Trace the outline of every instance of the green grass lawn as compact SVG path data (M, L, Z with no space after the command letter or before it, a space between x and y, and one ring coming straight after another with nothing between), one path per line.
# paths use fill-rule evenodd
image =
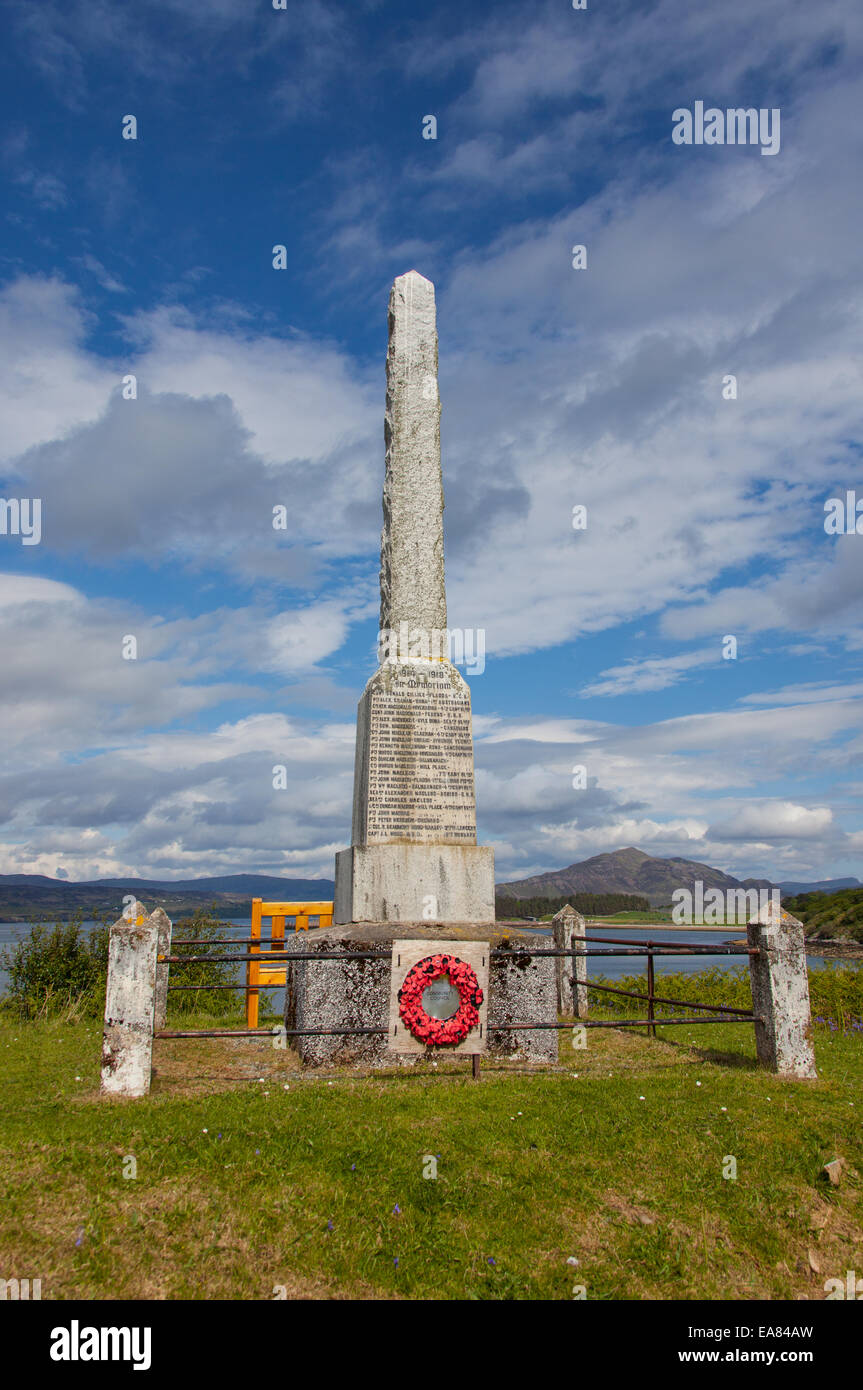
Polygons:
M629 1030L591 1030L584 1050L573 1050L569 1033L560 1033L560 1069L532 1070L487 1062L477 1083L464 1060L376 1073L351 1069L302 1071L293 1053L254 1040L157 1041L153 1092L146 1100L104 1102L98 1096L100 1029L96 1023L11 1023L0 1022L0 1277L42 1278L42 1298L271 1299L278 1285L291 1297L569 1299L580 1284L589 1299L824 1298L824 1279L863 1269L862 1149L863 1045L859 1035L815 1027L819 1082L786 1083L756 1068L751 1026L661 1028L655 1041ZM828 1186L821 1166L838 1154L848 1162L839 1188ZM722 1178L729 1154L737 1160L737 1181ZM429 1155L436 1158L437 1178L425 1178Z

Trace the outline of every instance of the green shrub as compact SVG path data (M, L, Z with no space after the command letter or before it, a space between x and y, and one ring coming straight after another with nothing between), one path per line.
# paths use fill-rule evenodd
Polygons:
M236 1012L241 1006L242 997L239 990L219 988L171 990L168 997L170 1012L175 1015L205 1014L220 1017ZM192 940L194 945L173 947L171 954L183 957L210 953L200 949L213 939L225 939L230 933L229 927L206 909L200 909L191 916L174 922L172 934L176 940ZM170 964L169 986L196 985L223 986L234 982L237 967L234 963L205 962L193 964ZM213 955L242 954L247 948L227 946L213 949ZM266 995L261 995L262 1005Z
M33 926L27 934L2 953L0 964L9 974L8 990L0 1006L23 1020L66 1015L71 1018L102 1017L104 1009L110 927L106 920L85 932L80 917L66 923ZM206 989L174 991L168 996L172 1013L180 1015L205 1012L219 1017L239 1010L243 996L235 989ZM172 954L191 957L210 941L225 935L225 924L212 916L205 908L173 924L173 936L196 944L174 948ZM171 985L226 985L234 982L234 964L205 962L200 964L172 964L169 979ZM228 946L217 954L231 951Z
M28 934L3 951L0 963L9 975L8 991L2 1002L3 1008L16 1014L22 1019L48 1018L67 1012L77 1017L98 1016L103 1009L107 965L108 927L102 923L89 933L83 930L80 917L65 923L33 926Z
M860 1032L863 1018L863 968L845 966L809 970L811 1015L815 1021L845 1031ZM749 1010L752 1003L748 966L742 965L726 970L714 966L696 973L655 974L655 994L671 1000L690 1000L711 1005L719 1004ZM593 976L593 982L618 988L637 991L645 999L630 999L596 990L588 995L591 1007L611 1016L646 1017L646 972L612 980L600 975ZM655 1004L657 1022L662 1014L668 1017L685 1015L690 1012L684 1005Z
M850 888L831 893L813 892L785 899L782 906L803 922L807 935L818 933L825 937L842 937L863 942L863 888Z

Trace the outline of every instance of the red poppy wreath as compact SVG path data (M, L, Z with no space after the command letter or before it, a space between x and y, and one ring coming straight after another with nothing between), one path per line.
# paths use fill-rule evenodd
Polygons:
M437 953L420 961L409 970L397 995L401 1020L416 1039L430 1046L457 1046L479 1022L478 1008L483 1003L483 994L474 971L470 965L454 956ZM460 994L460 1005L453 1016L444 1020L437 1019L428 1014L421 1003L425 991L435 980L444 975L448 976L451 983Z

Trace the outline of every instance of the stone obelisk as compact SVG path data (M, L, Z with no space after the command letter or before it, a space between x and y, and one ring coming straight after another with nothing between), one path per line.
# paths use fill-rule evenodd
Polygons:
M470 690L449 658L443 551L443 501L434 286L414 270L395 279L390 296L385 429L386 459L381 550L380 667L367 684L358 708L351 847L336 854L334 924L377 922L474 923L494 921L493 850L477 846Z

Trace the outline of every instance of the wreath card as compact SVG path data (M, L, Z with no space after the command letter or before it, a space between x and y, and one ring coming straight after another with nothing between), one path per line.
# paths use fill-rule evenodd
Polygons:
M429 1049L447 1054L470 1054L486 1052L489 957L489 942L432 940L395 940L392 950L389 1038L389 1049L403 1053L421 1053Z

